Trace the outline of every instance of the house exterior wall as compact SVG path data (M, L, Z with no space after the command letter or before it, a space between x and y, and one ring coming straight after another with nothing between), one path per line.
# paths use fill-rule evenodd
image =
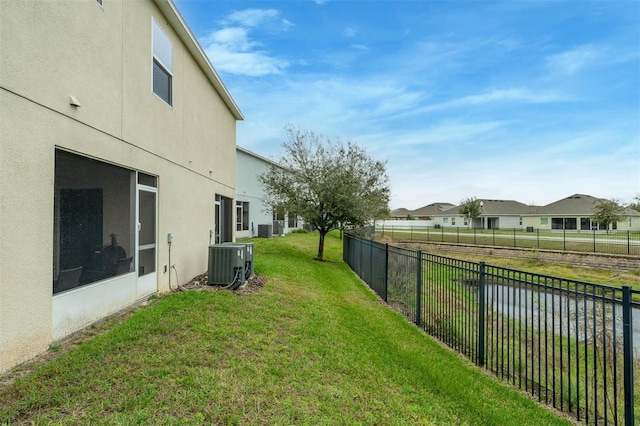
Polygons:
M500 229L522 229L523 224L524 222L521 223L521 216L499 216L498 223Z
M176 276L169 266L168 233L172 233L171 260L183 282L206 271L209 234L214 225L214 202L216 194L235 199L235 152L236 122L242 116L212 79L212 70L203 68L203 59L193 54L194 47L184 40L185 29L180 27L181 17L170 13L174 5L166 0L148 1L106 0L102 7L94 0L71 2L36 2L0 1L0 231L2 246L0 253L0 372L45 350L52 342L135 302L140 296L124 289L126 279L93 284L52 296L52 271L55 157L56 150L66 151L158 177L157 212L157 292L169 292L169 272ZM152 17L161 26L171 41L173 53L173 101L171 107L152 92ZM78 98L81 108L69 104L70 95ZM91 308L72 310L85 303ZM113 295L109 301L101 299L104 294Z
M590 220L590 216L586 215L576 215L568 214L564 215L558 214L553 214L549 215L539 215L523 216L523 227L533 227L534 229L547 230L552 230L552 218L560 218L575 219L578 229L575 231L592 232L592 230L580 230L581 219L585 219ZM616 224L616 231L640 231L640 216L630 216L623 219Z
M258 179L259 175L267 171L268 162L256 156L250 154L238 148L237 153L237 201L245 202L249 202L249 229L244 231L236 231L237 238L244 238L253 237L258 235L258 225L272 225L272 209L263 204L264 191Z
M276 232L276 225L273 216L273 209L269 206L263 205L264 194L265 194L262 186L258 179L260 175L268 170L269 165L276 165L275 163L267 159L242 148L237 148L237 177L236 181L237 189L237 202L249 202L249 230L236 230L236 238L246 238L258 236L258 225L271 225L274 233ZM281 228L283 235L295 229L303 228L303 222L299 217L296 222L296 226L289 227L289 215L287 214L284 219L280 221L278 227Z

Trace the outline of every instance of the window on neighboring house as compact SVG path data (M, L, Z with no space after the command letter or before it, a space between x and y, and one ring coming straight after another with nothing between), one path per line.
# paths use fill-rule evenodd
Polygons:
M540 218L540 225L548 225L548 218Z
M245 202L237 201L236 204L236 231L245 231L249 229L249 203Z
M288 227L291 228L297 228L297 216L295 213L289 212L288 213Z
M448 218L444 217L446 218L443 218L443 223L448 223Z
M523 221L522 217L519 217L519 225L521 226L523 225Z
M454 226L455 226L455 218L452 218L451 224Z
M463 222L463 225L466 226L468 225L468 220L465 218Z
M590 220L589 218L584 218L584 217L580 219L580 229L583 230L589 230L591 229L591 225Z
M274 207L273 214L273 220L276 221L284 221L285 219L285 211L283 207L277 206L279 207Z
M169 38L154 19L152 19L152 44L153 54L152 63L153 71L152 75L153 83L153 92L168 104L172 106L172 75L173 71L172 58L172 44Z

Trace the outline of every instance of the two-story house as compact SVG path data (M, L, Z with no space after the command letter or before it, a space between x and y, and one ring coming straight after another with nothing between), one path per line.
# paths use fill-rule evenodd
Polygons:
M33 1L4 0L0 4L0 372L47 349L51 343L155 293L169 291L179 277L184 280L206 271L208 244L235 239L236 122L244 117L171 0L113 0Z

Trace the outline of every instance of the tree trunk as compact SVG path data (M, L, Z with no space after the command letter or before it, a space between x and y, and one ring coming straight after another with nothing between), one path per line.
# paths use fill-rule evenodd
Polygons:
M325 237L327 232L325 231L319 231L319 235L318 254L315 260L323 261L324 247Z

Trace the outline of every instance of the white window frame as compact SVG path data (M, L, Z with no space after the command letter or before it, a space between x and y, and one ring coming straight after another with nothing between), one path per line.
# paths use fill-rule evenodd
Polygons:
M249 231L249 221L248 214L250 210L249 202L243 201L236 201L236 231ZM245 213L247 213L247 219L245 223Z
M152 47L151 87L152 93L169 105L173 106L173 44L168 36L156 20L152 17L151 33ZM167 100L154 91L154 62L157 63L161 70L167 74L169 82L168 95L169 99ZM160 45L156 50L156 41L166 42L169 45L162 48Z

